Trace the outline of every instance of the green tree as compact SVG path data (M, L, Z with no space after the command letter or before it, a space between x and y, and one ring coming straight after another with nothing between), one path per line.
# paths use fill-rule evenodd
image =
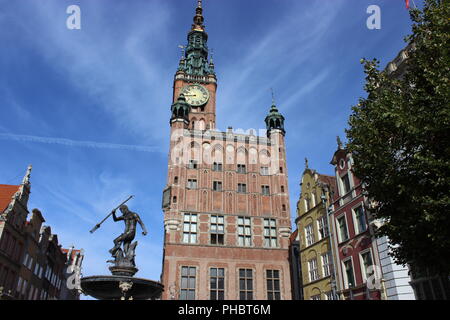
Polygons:
M361 98L358 105L354 106L349 121L349 128L346 132L348 140L347 148L352 152L355 162L355 174L367 184L366 189L369 197L378 203L373 213L375 217L387 222L378 230L380 235L387 235L395 246L393 254L397 261L402 264L409 263L420 269L448 275L450 270L450 94L449 78L450 60L449 54L450 34L450 1L425 0L423 10L414 9L410 11L412 22L412 34L405 39L411 49L406 60L406 71L401 75L379 70L379 63L376 59L370 61L363 59L366 78L365 90L368 94L366 98Z

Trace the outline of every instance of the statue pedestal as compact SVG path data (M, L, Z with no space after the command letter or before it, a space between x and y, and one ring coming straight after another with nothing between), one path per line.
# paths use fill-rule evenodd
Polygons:
M130 266L121 266L113 265L115 266L110 266L109 269L111 271L112 275L119 276L126 276L133 277L134 275L138 270L137 268Z
M159 282L141 278L136 278L129 276L111 275L113 276L92 276L81 278L81 286L83 293L100 300L155 300L160 298L163 290L163 285Z

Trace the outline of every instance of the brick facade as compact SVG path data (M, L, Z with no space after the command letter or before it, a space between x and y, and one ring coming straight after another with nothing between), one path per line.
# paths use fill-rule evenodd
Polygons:
M180 69L175 73L173 103L180 102L180 92L188 85L202 85L209 93L209 100L202 106L190 106L188 117L173 114L171 121L171 133L167 185L163 197L164 225L165 230L162 281L165 287L162 299L239 299L243 297L257 299L291 299L288 251L291 226L284 135L284 129L270 129L267 136L257 136L253 131L246 134L234 132L230 127L226 133L216 130L215 116L217 83L215 74L194 75ZM207 38L202 25L194 25L188 37L201 37L205 42ZM183 57L179 65L187 65ZM197 18L200 11L197 7Z

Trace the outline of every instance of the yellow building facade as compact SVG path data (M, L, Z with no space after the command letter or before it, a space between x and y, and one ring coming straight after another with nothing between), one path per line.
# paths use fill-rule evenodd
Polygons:
M334 279L333 256L331 247L327 209L332 201L335 185L335 177L321 174L309 168L306 161L306 168L302 175L301 184L301 192L299 200L297 204L297 217L296 222L298 229L300 241L300 262L302 273L302 287L305 300L334 300L335 296L332 289L332 280Z

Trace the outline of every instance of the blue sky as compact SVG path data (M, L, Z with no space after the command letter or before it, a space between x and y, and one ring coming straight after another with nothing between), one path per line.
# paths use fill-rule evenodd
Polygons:
M121 200L132 194L136 197L130 204L131 209L139 213L149 229L148 237L138 236L137 263L140 270L137 276L159 279L162 259L163 219L161 208L161 194L166 182L170 109L173 77L180 55L179 44L185 44L194 13L195 0L0 0L0 156L0 184L19 184L28 164L33 164L30 208L39 207L63 246L73 245L86 251L83 275L109 273L106 262L113 238L122 231L123 225L108 221L92 236L88 231ZM359 60L363 57L380 59L383 67L405 46L403 39L410 31L410 19L403 0L204 0L205 27L209 35L209 47L214 49L214 60L219 83L217 101L217 126L222 130L228 127L264 129L264 118L271 104L270 88L274 88L276 104L285 117L291 210L295 218L295 205L299 195L299 181L304 168L304 158L308 157L310 166L325 174L334 174L329 162L336 147L336 135L343 137L351 107L363 95L364 74ZM367 7L373 4L381 7L381 30L370 30L366 28ZM68 30L66 8L73 3L81 7L81 30Z

